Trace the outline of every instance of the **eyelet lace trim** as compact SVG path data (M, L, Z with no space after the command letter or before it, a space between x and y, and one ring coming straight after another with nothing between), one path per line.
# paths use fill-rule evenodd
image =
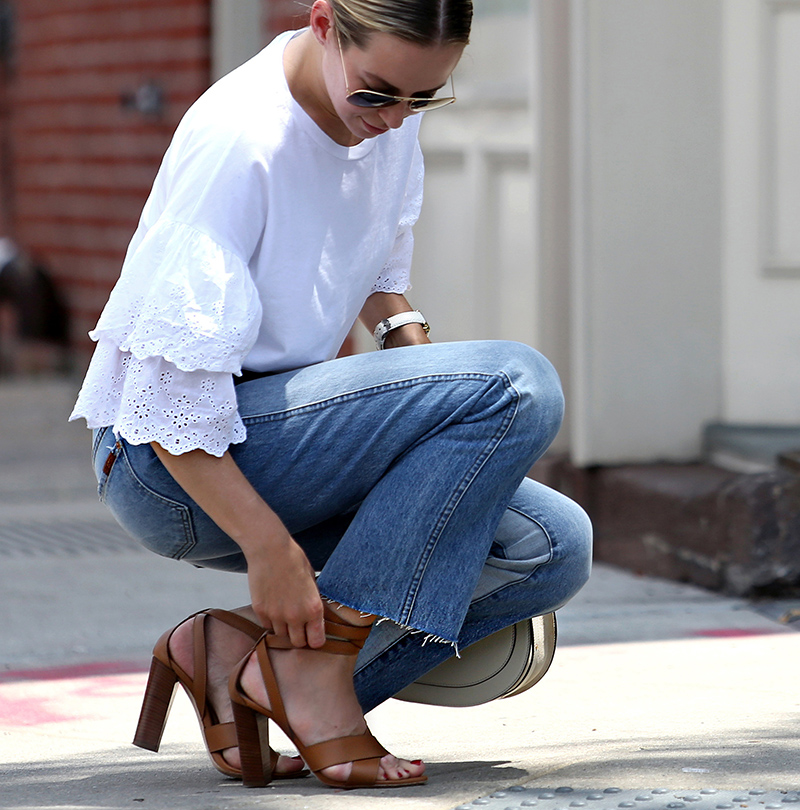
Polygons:
M410 278L414 241L412 229L419 217L423 199L424 163L418 145L410 173L407 190L408 197L398 227L398 234L391 254L372 287L370 292L403 293L411 288Z
M159 221L138 242L132 243L121 275L94 331L89 334L93 340L108 338L124 352L128 351L138 358L162 357L184 371L203 369L207 371L239 373L243 359L256 340L262 313L258 292L245 262L237 255L192 226L172 221Z
M135 445L156 442L174 456L199 448L217 457L222 456L231 444L246 440L246 429L239 415L232 374L225 372L210 372L203 370L183 371L162 357L137 358L129 352L120 351L110 340L102 339L97 347L73 413L70 419L85 418L90 429L113 425L115 434Z
M411 287L410 280L410 268L413 250L413 233L409 230L399 234L392 254L375 281L371 289L371 293L379 292L403 294Z

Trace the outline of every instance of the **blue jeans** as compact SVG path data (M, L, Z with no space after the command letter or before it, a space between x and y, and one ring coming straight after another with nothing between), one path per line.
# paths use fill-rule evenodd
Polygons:
M356 687L365 711L392 695L460 648L521 619L556 610L586 582L590 565L591 527L583 510L565 497L524 477L552 441L561 423L564 402L556 373L544 356L521 344L493 341L414 346L354 356L237 385L238 406L249 436L230 451L243 472L305 550L319 574L318 585L322 596L389 620L376 625L357 664ZM106 460L116 441L110 429L95 431L95 465L101 497L121 525L152 551L200 566L243 572L247 566L239 547L188 497L159 462L151 447L121 441L110 469Z

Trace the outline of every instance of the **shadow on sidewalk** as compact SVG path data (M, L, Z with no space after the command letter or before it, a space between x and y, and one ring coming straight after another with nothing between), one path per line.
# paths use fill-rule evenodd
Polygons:
M5 775L1 806L8 809L59 808L162 808L189 809L235 807L315 808L341 805L349 807L403 805L411 799L415 807L456 805L461 797L497 789L531 778L526 770L506 767L505 761L435 762L427 764L430 780L427 784L400 790L368 789L353 791L332 790L311 776L298 780L279 780L262 789L244 789L239 781L223 777L213 770L201 749L177 751L169 744L162 753L155 755L144 752L116 748L82 755L71 755L63 760L39 760L10 766Z

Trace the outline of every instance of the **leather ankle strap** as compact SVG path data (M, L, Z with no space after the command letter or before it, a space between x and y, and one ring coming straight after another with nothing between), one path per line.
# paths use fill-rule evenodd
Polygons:
M326 639L322 647L316 649L322 652L343 655L357 655L364 645L372 629L372 623L365 626L352 625L341 618L330 605L324 604L324 620ZM288 637L265 634L262 637L268 647L276 649L292 649L293 645Z

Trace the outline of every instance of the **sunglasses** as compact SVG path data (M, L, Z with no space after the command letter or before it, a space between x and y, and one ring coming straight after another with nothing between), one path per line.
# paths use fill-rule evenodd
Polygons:
M360 90L350 91L348 83L339 30L335 29L345 83L347 101L358 108L377 109L389 107L402 103L408 103L410 110L416 112L437 109L448 105L456 101L452 75L450 76L451 90L452 95L447 97L402 97L364 89Z

